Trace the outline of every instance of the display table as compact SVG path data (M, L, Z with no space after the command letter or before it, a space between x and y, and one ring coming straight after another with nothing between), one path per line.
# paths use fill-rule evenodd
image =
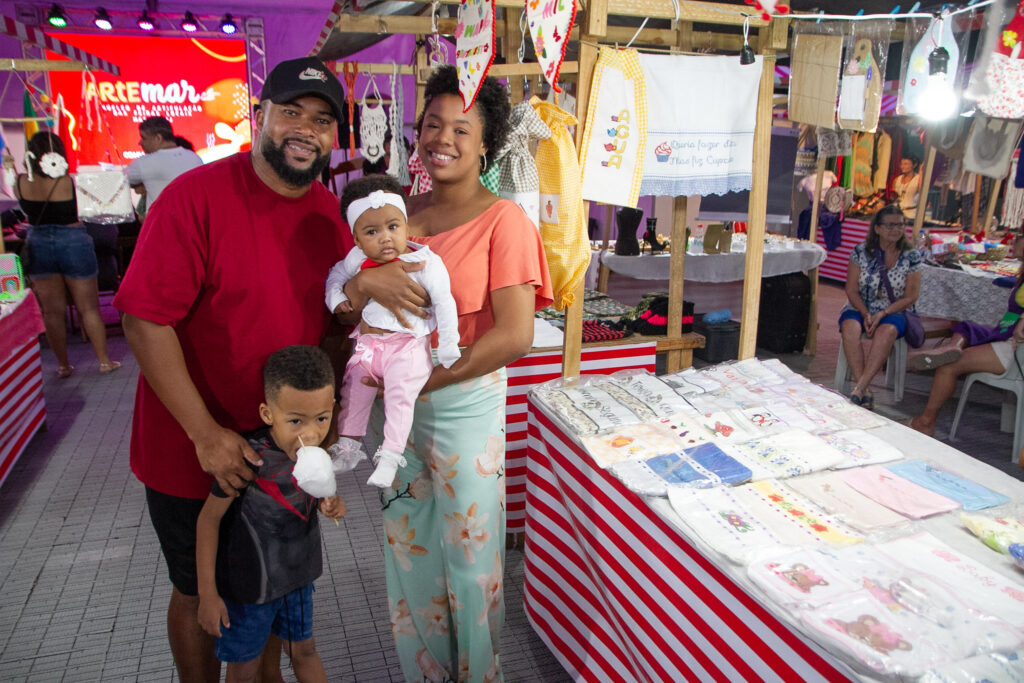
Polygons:
M744 276L746 252L740 251L726 254L686 254L684 262L684 280L706 283L718 283L742 281ZM806 271L821 264L826 259L826 252L824 248L806 241L787 241L792 246L784 248L765 248L762 275L768 277L794 272ZM668 280L670 276L670 254L645 254L637 256L620 256L604 250L599 256L600 266L612 272L632 278L647 280Z
M1011 289L993 285L994 276L980 271L977 275L963 271L926 265L922 272L921 290L915 307L920 315L959 321L968 320L987 325L996 325L1006 311Z
M743 569L726 561L682 531L683 526L666 499L639 497L603 469L534 401L529 402L529 425L524 597L526 613L536 631L576 681L789 680L815 681L859 678L854 670L818 645L748 579ZM935 461L1011 498L1010 506L1024 501L1020 482L943 444L891 422L875 433L904 452ZM919 522L920 526L957 550L1019 583L1021 576L1008 557L991 551L959 525L956 511Z
M553 349L535 351L507 366L506 441L505 465L506 487L506 533L519 533L525 530L526 470L527 462L527 393L532 386L561 376L562 364L562 351ZM584 344L581 356L581 374L610 374L619 370L642 369L653 373L655 369L657 344L654 340L630 344L628 338L622 345Z
M41 428L45 419L45 404L42 391L43 381L38 335L44 331L41 313L34 296L29 292L19 302L0 305L0 483L1 485L34 434Z

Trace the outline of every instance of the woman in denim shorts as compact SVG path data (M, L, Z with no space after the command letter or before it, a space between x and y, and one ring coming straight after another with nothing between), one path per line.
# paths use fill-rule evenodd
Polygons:
M78 219L74 184L68 175L65 149L60 137L44 131L33 136L27 145L26 159L33 173L18 175L15 192L31 226L23 253L26 260L25 269L43 313L46 338L58 361L58 376L65 379L74 372L67 355L65 311L67 306L66 291L70 291L72 299L82 320L82 324L98 358L100 373L110 373L121 365L108 357L105 326L100 315L97 283L98 265L92 239Z

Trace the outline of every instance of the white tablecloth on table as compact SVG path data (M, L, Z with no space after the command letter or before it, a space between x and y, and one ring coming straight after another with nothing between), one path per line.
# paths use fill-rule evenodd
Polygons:
M746 252L734 252L727 254L686 254L683 278L687 281L702 282L730 282L743 280ZM766 277L807 270L818 266L825 260L826 254L824 248L809 242L790 242L793 247L764 250L762 277ZM668 280L670 272L670 254L630 256L620 256L604 250L600 256L600 262L614 272L631 278L649 280Z
M987 325L996 325L1006 311L1010 289L993 284L995 276L985 273L974 275L963 271L926 265L922 272L921 290L915 308L920 315L959 321L971 321Z

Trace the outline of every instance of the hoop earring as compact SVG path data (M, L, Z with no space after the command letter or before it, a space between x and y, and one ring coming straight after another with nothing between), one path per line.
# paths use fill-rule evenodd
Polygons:
M487 160L486 155L481 155L482 167L480 173L482 175L486 173L488 168L488 164Z

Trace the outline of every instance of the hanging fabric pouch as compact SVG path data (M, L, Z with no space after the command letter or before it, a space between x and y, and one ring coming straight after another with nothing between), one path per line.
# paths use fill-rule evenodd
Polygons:
M86 222L102 224L115 224L129 222L134 218L134 209L132 205L128 180L123 167L105 165L79 166L75 179L76 198L79 218Z

